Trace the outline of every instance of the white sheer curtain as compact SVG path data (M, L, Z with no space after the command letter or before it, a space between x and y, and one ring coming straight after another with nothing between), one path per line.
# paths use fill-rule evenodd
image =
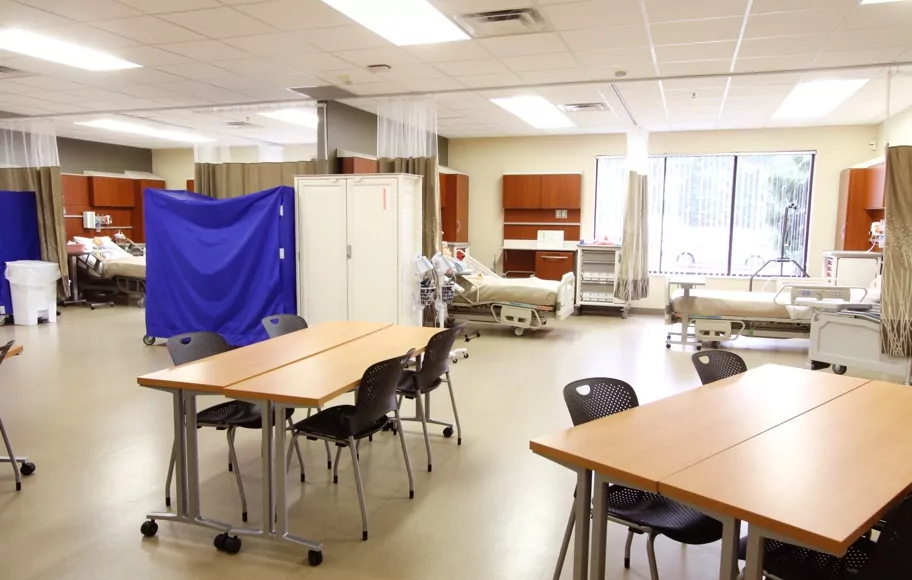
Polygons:
M27 167L59 167L59 161L55 127L52 122L39 120L5 120L0 122L0 168Z
M648 294L649 285L648 264L649 249L648 244L649 201L648 196L648 132L638 128L627 133L627 173L625 182L627 191L623 230L621 263L617 268L617 278L615 286L615 296L620 299L631 301L645 298Z
M432 256L440 249L441 237L439 183L438 172L439 168L437 140L436 104L432 97L399 97L382 100L378 108L378 147L379 168L381 173L407 173L422 176L422 247L425 255Z

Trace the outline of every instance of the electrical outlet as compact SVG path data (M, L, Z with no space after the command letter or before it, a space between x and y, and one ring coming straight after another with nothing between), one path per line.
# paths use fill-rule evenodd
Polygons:
M566 219L568 216L568 211L566 210L555 210L555 215L556 219Z

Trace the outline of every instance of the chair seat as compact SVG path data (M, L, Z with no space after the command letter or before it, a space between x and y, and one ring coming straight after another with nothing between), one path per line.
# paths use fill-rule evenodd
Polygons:
M397 387L397 393L409 398L413 398L418 390L416 378L418 377L418 372L411 370L407 370L402 373L401 378ZM422 386L420 390L421 394L425 394L434 390L442 384L442 379L438 378L429 385Z
M388 416L383 416L373 423L368 428L356 433L351 433L350 426L350 419L355 413L357 407L350 405L339 405L320 411L312 416L300 421L294 425L296 431L300 431L304 436L315 436L343 441L351 437L359 439L369 436L381 430L390 422Z
M613 516L642 526L651 528L677 542L694 545L707 544L721 539L723 530L720 522L684 505L660 495L635 490L620 486L609 486L608 513Z
M816 551L798 547L774 540L765 539L764 571L785 580L841 580L851 577L846 570L859 570L866 564L876 544L866 538L862 538L850 546L844 558L839 558ZM743 537L739 544L739 559L745 560L747 551L747 538Z
M262 428L261 413L257 405L240 401L229 401L200 411L197 415L197 422L199 426L222 428L232 426L241 428L258 429ZM294 409L288 408L286 412L286 419L292 416Z

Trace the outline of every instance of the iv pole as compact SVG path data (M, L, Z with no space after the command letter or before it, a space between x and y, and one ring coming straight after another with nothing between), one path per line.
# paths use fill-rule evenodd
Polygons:
M789 217L790 211L797 211L797 206L793 203L789 203L784 207L780 235L780 253L778 258L768 260L751 276L749 286L749 291L752 291L753 282L755 277L768 265L772 263L776 263L780 264L780 276L783 275L782 265L790 263L794 265L801 273L805 277L809 277L805 269L794 260L785 255L785 249L787 245L787 237Z

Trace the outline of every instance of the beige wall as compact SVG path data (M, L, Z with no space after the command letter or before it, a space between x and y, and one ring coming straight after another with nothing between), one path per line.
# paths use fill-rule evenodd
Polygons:
M470 241L473 256L489 264L501 250L503 214L501 196L501 178L504 173L583 172L582 236L593 236L595 159L599 155L623 155L627 146L624 134L604 135L471 139L450 139L449 166L470 175ZM813 276L819 275L822 251L834 248L840 170L872 158L870 142L877 137L878 128L874 126L834 127L659 133L650 135L649 149L651 154L682 154L793 151L816 151L809 244L809 273ZM661 308L664 300L664 279L655 276L650 283L650 296L635 306ZM710 281L711 287L746 289L747 281L715 279Z
M887 122L881 123L878 127L878 148L881 149L888 144L895 146L900 145L912 145L912 106L890 118Z

